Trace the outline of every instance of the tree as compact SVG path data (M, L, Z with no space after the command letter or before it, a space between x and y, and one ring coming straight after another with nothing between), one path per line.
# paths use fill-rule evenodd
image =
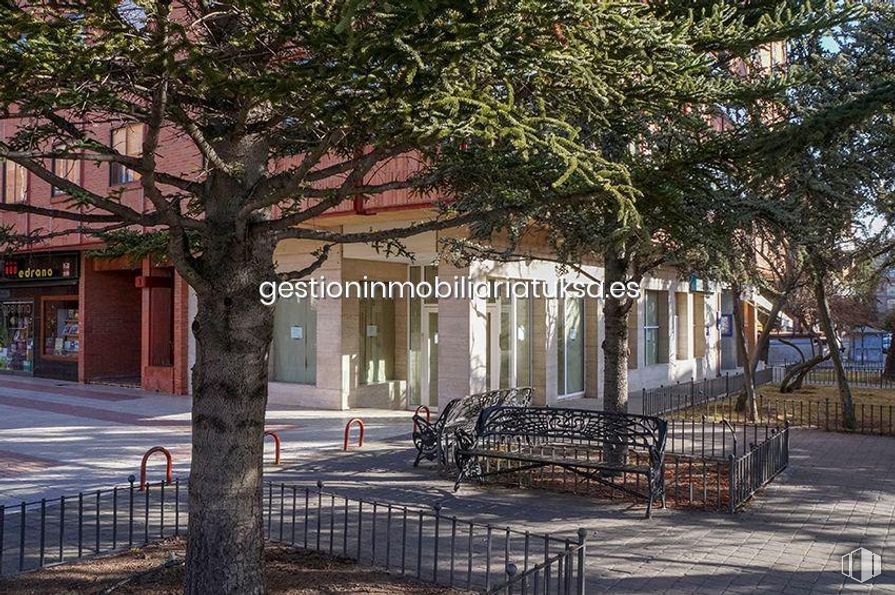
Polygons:
M831 313L829 288L839 275L860 270L885 245L889 230L876 231L867 223L877 216L891 217L887 204L890 199L893 168L892 108L895 103L895 87L891 73L891 27L893 12L891 4L870 2L870 13L825 35L804 37L792 44L787 63L807 74L809 83L795 88L776 106L781 117L750 160L752 172L747 191L776 205L779 212L770 216L785 232L788 244L804 250L817 321L827 341L843 407L843 426L855 428L854 403L843 365L836 324Z
M179 2L90 0L74 3L4 3L0 24L0 105L10 134L0 142L0 154L68 195L60 205L2 204L1 210L44 218L48 229L28 236L9 228L2 239L9 249L37 245L65 233L84 233L103 238L112 250L131 251L159 246L197 295L198 312L192 328L197 348L193 379L193 435L186 593L263 593L261 499L262 439L267 391L267 361L273 313L258 300L258 285L277 278L300 278L323 264L333 247L355 242L404 251L402 240L422 232L468 225L477 239L497 226L524 220L532 206L546 209L545 199L596 208L608 199L619 214L629 209L633 198L625 166L604 157L601 147L580 139L580 124L567 122L563 114L586 105L591 112L640 100L660 104L676 83L699 82L689 71L710 69L701 58L713 50L712 23L736 22L739 14L729 6L687 31L685 15L669 20L638 3L525 0L521 2L423 1L385 4L368 0ZM438 210L432 217L394 229L348 233L303 225L347 200L359 205L392 189L431 196ZM127 168L137 173L149 209L137 208L116 191L100 192L56 175L47 162L52 158ZM547 192L534 203L514 200L522 181L477 168L477 157L548 165ZM277 243L302 238L319 244L315 261L301 270L277 273L272 258ZM140 124L145 132L139 156L124 154L91 132L94 123ZM185 138L203 162L198 173L161 159L170 138ZM391 160L408 154L419 158L419 170L384 181L372 175ZM699 85L672 98L675 103L700 98ZM73 227L52 232L52 221L70 222ZM586 186L586 197L563 189ZM753 41L737 28L737 41Z
M661 95L626 91L628 101L605 105L582 100L570 111L570 120L581 127L581 140L627 171L636 198L633 206L585 183L570 184L555 191L542 181L555 177L557 165L549 163L511 163L500 168L512 172L512 181L527 180L523 192L517 184L504 191L491 189L517 204L529 203L530 220L511 229L509 248L491 252L492 257L519 257L511 242L532 226L546 228L558 260L564 264L597 260L603 262L605 286L636 282L661 265L676 267L684 274L699 270L709 278L724 277L726 264L718 257L729 252L731 234L747 228L763 206L743 201L728 181L739 169L735 158L747 127L736 123L727 114L748 113L761 115L771 101L796 82L784 73L764 73L760 76L744 77L741 66L757 63L756 47L829 27L855 14L847 8L838 13L796 3L718 3L693 12L691 3L675 2L642 6L637 16L658 20L677 35L673 62L684 67L667 72ZM604 409L627 412L628 316L637 300L627 296L607 296L604 302ZM610 456L624 457L623 450L610 452ZM640 80L628 82L638 89Z

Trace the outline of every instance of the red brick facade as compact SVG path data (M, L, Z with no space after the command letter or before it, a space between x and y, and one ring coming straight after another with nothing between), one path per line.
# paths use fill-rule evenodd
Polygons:
M98 247L97 239L79 233L72 233L35 245L29 253L80 252L80 280L71 293L77 293L80 324L80 347L75 375L80 382L139 382L144 389L183 394L188 393L187 360L189 331L188 308L188 285L168 267L150 267L149 262L131 263L124 259L99 259L88 256L87 252ZM159 152L159 165L163 169L186 176L195 172L201 162L198 153L191 144L168 134ZM0 212L0 225L12 225L21 233L51 233L76 228L76 222L35 215ZM36 206L59 209L69 209L68 195L52 196L50 185L29 172L27 176L26 202ZM78 162L80 182L85 188L101 195L109 194L110 166ZM142 212L147 206L138 180L118 186L123 190L122 203ZM162 276L170 286L159 290L137 287L135 281L140 276ZM59 288L32 287L24 299L34 300L34 308L39 309L43 294L57 294ZM114 126L103 123L85 127L101 140L109 143ZM0 138L12 136L15 125L12 121L0 122ZM25 294L22 290L13 289L8 299ZM39 335L33 338L35 353L39 348ZM48 368L45 375L56 376L58 371ZM75 377L63 371L58 377Z

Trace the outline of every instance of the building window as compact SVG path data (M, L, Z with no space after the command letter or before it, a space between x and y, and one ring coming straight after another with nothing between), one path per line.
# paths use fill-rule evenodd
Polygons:
M360 350L360 365L359 384L373 384L386 382L394 379L395 327L395 304L393 299L359 299L360 314L359 318Z
M532 316L531 299L507 295L495 300L488 305L487 320L487 338L486 371L490 387L494 389L530 386L532 382L531 373L532 342L531 337Z
M705 356L706 345L705 308L705 296L701 293L693 293L693 326L694 348L694 358L701 358Z
M41 337L42 357L46 359L77 360L80 346L78 303L77 296L54 297L42 297Z
M80 164L78 160L74 159L54 158L52 162L52 170L55 175L68 181L74 184L80 184ZM57 196L67 194L67 191L53 186L51 192L52 196Z
M688 306L688 298L689 294L685 292L675 292L676 305L676 323L675 327L676 337L676 360L685 360L689 358L689 349L691 328L689 311Z
M4 203L23 203L26 199L27 193L28 171L20 164L7 160L3 163L3 196L2 198Z
M567 299L559 301L559 310L557 330L558 348L557 368L558 390L559 395L572 395L584 392L584 299Z
M668 362L668 291L646 291L644 330L644 345L645 365L652 365Z
M306 384L316 384L316 307L311 299L294 300L290 299L276 301L274 317L274 331L271 358L271 377L273 381Z
M142 124L133 124L117 128L112 131L112 148L119 153L125 155L133 157L137 157L141 155L143 139L143 128ZM110 185L115 185L124 184L139 179L139 174L124 166L118 163L112 163L110 169Z
M414 294L408 299L409 313L408 355L409 359L408 378L409 401L411 405L424 405L431 406L438 403L438 298L433 296L423 298ZM409 266L409 279L415 286L423 280L433 285L438 271L437 265Z

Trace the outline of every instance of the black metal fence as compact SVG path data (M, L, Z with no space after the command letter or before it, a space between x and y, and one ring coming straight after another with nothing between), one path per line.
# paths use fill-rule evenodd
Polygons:
M426 582L484 592L584 593L584 559L586 531L580 530L574 539L514 530L509 527L465 521L444 512L437 506L429 510L379 502L353 499L323 490L323 486L307 487L278 483L266 483L264 513L266 539L340 556ZM74 496L26 502L13 506L0 506L0 577L96 555L115 552L181 534L186 530L188 498L186 484L178 479L169 487L163 482L150 484L143 490L134 484L80 493Z
M832 431L846 431L865 434L895 435L895 398L891 404L857 402L854 406L856 426L852 429L843 428L843 407L841 401L829 398L815 399L768 396L758 393L756 397L757 418L753 423L746 410L737 408L735 397L704 404L700 406L678 410L668 414L669 428L710 423L704 420L725 419L736 425L776 426L781 424ZM674 441L674 435L669 434L669 442Z
M728 501L729 511L732 513L754 495L756 491L767 484L787 467L789 458L789 425L779 431L775 430L769 438L751 447L743 456L737 457L731 455L729 459L730 468L729 473L729 497Z
M895 378L886 376L884 368L879 365L871 365L852 363L845 363L844 368L846 377L850 385L861 388L895 389ZM815 385L820 386L837 384L836 372L832 362L827 361L816 366L809 371L804 378L803 383L809 385ZM791 368L798 364L788 363L773 368L774 372L773 382L780 383Z
M128 485L84 492L71 496L25 502L12 506L0 506L0 577L102 553L112 552L168 537L179 535L185 527L186 490L178 478L170 487L163 482L149 484L143 490L132 482Z
M647 415L657 416L723 399L740 393L744 386L744 375L727 373L723 376L706 378L701 381L692 380L688 382L642 390L642 414ZM755 373L754 380L755 387L770 383L774 380L774 368L766 368Z
M788 423L781 429L762 423L731 424L726 419L719 422L703 419L668 419L669 429L665 460L666 497L676 506L697 507L733 512L750 498L757 489L773 479L788 463Z
M584 572L575 572L575 568L581 569L585 567L586 545L585 546L586 530L579 529L579 544L569 547L539 563L533 565L520 573L518 566L512 563L507 564L507 580L503 585L490 589L487 593L491 594L536 593L547 592L566 593L585 593L586 586ZM562 578L562 590L549 591L549 583L544 578L552 575Z
M704 417L667 418L668 430L666 442L666 453L685 455L709 459L725 459L730 455L741 456L747 452L751 445L768 439L776 429L766 423L737 421L732 424L726 419L718 421Z
M582 593L585 578L584 557L586 532L580 529L576 539L519 531L509 527L466 521L445 513L438 505L428 510L372 501L356 500L323 490L322 484L315 488L268 483L265 510L267 535L270 540L342 556L395 573L435 584L484 592L506 592L512 580L516 592L555 593Z

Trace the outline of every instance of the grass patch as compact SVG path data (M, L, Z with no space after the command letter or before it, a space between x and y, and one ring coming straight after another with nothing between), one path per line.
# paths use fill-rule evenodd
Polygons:
M801 390L786 394L781 393L778 385L765 385L757 388L756 397L759 410L759 422L782 426L787 420L791 425L815 427L833 430L842 429L842 409L837 386L805 384ZM876 433L895 434L895 388L878 389L859 387L852 387L857 423L856 431ZM670 419L700 419L704 416L709 421L746 422L745 413L736 410L736 398L733 397L669 413L666 417Z

